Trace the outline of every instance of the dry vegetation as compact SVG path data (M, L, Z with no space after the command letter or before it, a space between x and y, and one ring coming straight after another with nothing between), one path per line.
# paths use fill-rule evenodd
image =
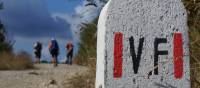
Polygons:
M13 52L12 47L13 47L13 43L9 40L7 38L7 33L5 28L3 24L1 24L1 19L0 22L0 70L20 70L29 69L33 68L33 66L30 55L25 52L21 52L21 53L17 54L11 53ZM0 10L4 9L2 8L4 7L2 1L0 4Z
M4 53L6 52L0 54L0 70L20 70L33 69L33 64L31 60L30 55L24 52L19 53L16 55L12 53L6 53L8 52Z
M64 82L64 86L66 86L66 88L95 88L95 84L96 68L96 41L97 35L96 37L97 25L98 19L95 19L94 21L88 24L82 24L84 25L82 29L81 36L79 49L78 53L75 58L75 63L81 65L83 65L89 67L89 70L85 73L76 73L78 74L72 77L65 83Z
M89 69L86 73L78 73L69 79L67 79L68 81L64 83L64 86L67 88L95 88L95 84L96 70L96 60L91 60L93 61L89 62L90 64L88 65Z
M89 64L89 58L96 58L96 42L97 37L96 33L97 29L97 25L98 19L96 19L92 22L87 24L83 24L83 26L81 30L82 30L80 34L80 38L79 49L78 53L75 57L75 61L73 61L77 64L81 65L85 65L85 66Z
M191 75L190 73L191 79L191 87L194 88L200 88L200 0L183 0L185 6L187 10L188 16L189 33L190 43L190 59Z

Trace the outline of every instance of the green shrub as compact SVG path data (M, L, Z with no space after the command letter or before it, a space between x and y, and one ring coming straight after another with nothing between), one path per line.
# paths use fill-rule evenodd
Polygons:
M75 57L75 63L81 65L88 65L89 63L89 58L96 58L96 48L97 34L96 36L97 28L97 23L98 19L96 19L92 22L87 24L83 24L82 30L80 34L80 40L78 53Z
M11 52L12 50L12 45L9 41L8 43L8 40L6 40L6 31L4 26L1 22L0 20L0 53L7 51L5 52ZM0 3L0 10L4 9L3 8L3 3Z

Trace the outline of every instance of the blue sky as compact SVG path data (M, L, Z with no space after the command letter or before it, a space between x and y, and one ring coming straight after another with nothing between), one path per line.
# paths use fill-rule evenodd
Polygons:
M14 45L14 50L15 52L26 51L32 55L33 57L33 44L37 41L39 41L43 43L42 59L49 60L50 60L50 56L47 47L49 41L52 37L56 38L60 46L60 51L59 60L61 60L65 59L65 46L67 41L71 41L74 43L75 47L75 51L76 53L78 49L79 35L79 30L81 26L81 23L86 23L91 21L98 16L99 12L102 7L102 3L97 2L98 6L98 7L91 6L85 7L85 4L89 2L82 0L19 0L1 0L4 4L4 9L0 11L0 19L1 21L4 25L6 29L9 39L16 43Z
M73 15L71 14L75 14L75 10L74 10L76 6L77 8L77 5L81 5L83 2L83 0L44 0L47 2L47 6L49 11L55 13L53 12L58 12L67 13Z

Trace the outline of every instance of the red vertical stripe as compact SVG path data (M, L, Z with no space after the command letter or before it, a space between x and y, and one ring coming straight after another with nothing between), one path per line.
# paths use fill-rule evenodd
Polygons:
M114 42L114 78L121 78L122 76L122 58L123 44L123 34L119 32L117 32L115 33Z
M174 56L174 75L176 79L179 79L183 77L183 47L182 34L180 33L174 33L174 48L173 52Z

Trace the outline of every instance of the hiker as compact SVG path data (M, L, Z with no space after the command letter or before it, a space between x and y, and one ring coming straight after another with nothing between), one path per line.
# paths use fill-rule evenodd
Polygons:
M41 53L42 49L42 45L38 40L34 45L34 52L36 60L35 63L40 63Z
M54 65L56 67L58 63L57 57L59 53L59 47L57 42L56 39L52 38L50 42L49 41L49 46L48 46L50 53L52 56L52 62Z
M66 46L67 52L67 57L66 64L68 64L72 65L73 51L73 46L72 42L68 42Z

